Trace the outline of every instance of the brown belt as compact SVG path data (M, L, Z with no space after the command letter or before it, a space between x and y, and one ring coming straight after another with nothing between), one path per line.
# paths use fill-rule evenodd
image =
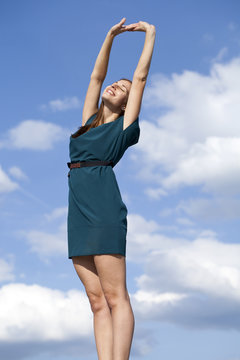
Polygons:
M68 162L67 164L71 171L72 168L78 168L82 167L95 166L99 165L111 166L113 167L114 165L112 161L108 161L92 160L94 161L89 161L73 162ZM70 175L70 170L68 173L68 178Z

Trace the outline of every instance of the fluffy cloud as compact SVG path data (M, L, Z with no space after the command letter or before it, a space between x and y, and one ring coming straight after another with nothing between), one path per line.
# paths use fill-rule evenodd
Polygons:
M66 257L67 251L67 207L55 208L51 213L44 215L45 220L43 224L44 228L49 230L32 229L28 230L20 230L16 232L16 235L26 240L29 246L30 251L37 254L41 259L42 261L47 262L49 257L54 256L65 255Z
M67 247L66 240L67 236L66 231L66 224L62 224L56 233L52 233L41 231L36 230L32 230L25 232L25 237L29 245L31 252L36 253L43 259L46 259L46 257L62 255L67 253ZM24 234L23 232L20 233Z
M64 111L66 110L80 108L81 104L81 101L75 96L70 98L68 97L64 98L63 100L59 99L48 101L50 102L46 105L42 105L41 108L43 110L50 108L53 112L60 111Z
M177 212L184 211L187 215L197 219L212 222L222 220L222 221L235 220L240 218L240 199L233 197L225 197L201 198L195 197L197 198L193 198L186 200L181 200L177 206L176 209Z
M9 173L14 177L21 180L25 180L28 179L28 178L20 168L16 166L11 166L13 167L9 168Z
M55 142L65 139L69 131L55 124L38 120L25 120L15 127L9 130L5 137L0 143L0 147L4 147L10 149L14 148L17 149L45 150L52 149Z
M155 198L158 198L159 186L168 191L179 186L191 186L195 185L202 186L205 192L226 195L240 193L240 164L238 160L240 153L240 124L239 120L240 106L240 84L238 80L240 76L240 58L236 58L226 64L214 63L208 76L191 71L185 71L181 74L173 74L170 80L162 74L152 76L152 82L146 89L144 99L144 106L160 113L154 122L150 122L143 119L141 123L142 135L136 151L143 165L139 171L142 178L147 181L154 181L157 185ZM154 197L152 189L148 196Z
M210 230L199 231L192 240L188 240L182 236L176 237L165 236L161 232L165 227L153 221L148 221L139 215L129 214L129 229L127 243L127 260L143 265L143 273L135 278L137 291L130 295L136 317L140 321L164 321L188 327L225 329L230 328L240 330L239 324L236 320L240 315L239 309L240 301L240 245L235 243L225 243L218 241L216 233ZM69 333L73 337L81 335L71 323L72 319L82 306L80 293L73 292L74 300L71 296L71 290L65 296L63 292L44 288L35 285L29 286L22 284L12 284L12 287L4 286L5 292L9 292L9 298L16 299L9 304L15 308L11 310L12 334L18 339L17 333L12 330L26 327L27 331L20 336L20 341L27 341L39 339L52 340L61 339L67 341ZM62 224L62 240L59 232L50 236L48 232L30 231L27 235L31 250L37 252L45 262L47 256L59 254L66 254L66 234L64 235L62 219L66 214L66 207L54 209L47 217L49 224L59 220ZM178 224L190 227L195 225L186 218L178 218ZM2 331L3 339L8 340L8 333L3 320ZM72 309L70 316L61 318L60 309L67 313ZM0 294L0 299L9 306L7 298ZM44 316L42 323L37 321L40 313ZM21 303L22 312L21 316L16 316L19 308ZM51 324L46 332L48 313ZM36 320L32 321L33 314L36 314ZM58 331L60 322L62 328ZM80 312L77 318L81 318Z
M6 341L21 342L30 341L40 341L53 340L57 341L64 340L70 340L89 335L92 330L92 320L89 302L84 293L76 290L70 290L66 292L37 285L28 285L21 283L15 283L3 286L0 290L0 306L1 310L0 333L0 341Z
M27 285L23 283L14 283L3 286L0 290L0 332L1 354L5 359L16 360L25 359L31 355L33 356L40 355L46 352L54 357L68 356L79 357L79 353L84 358L96 353L94 342L93 316L88 298L85 292L73 289L67 291L63 291L49 288L35 284L31 285ZM147 354L151 349L157 343L157 339L154 334L154 330L149 329L145 330L138 328L135 331L135 340L131 352L138 357Z
M239 324L236 320L240 315L239 309L240 301L240 244L218 242L215 232L203 231L191 241L181 237L168 237L161 234L161 226L153 221L147 221L139 215L129 215L128 252L128 261L138 262L143 265L144 272L136 278L137 291L130 296L136 318L140 321L161 321L169 322L183 326L208 329L212 328L223 329L230 328L239 330ZM66 292L46 288L36 285L12 284L4 286L0 292L0 308L5 310L1 314L0 329L0 340L5 341L21 342L32 341L66 341L83 337L92 331L90 324L90 310L87 298L81 292L73 290ZM65 212L55 209L52 220L61 219L60 213ZM179 219L180 223L185 223L187 219ZM46 245L45 252L49 251ZM51 238L47 242L52 242Z
M234 194L239 192L240 188L239 182L240 178L240 138L223 138L209 137L204 144L194 144L190 149L189 153L185 154L176 166L175 170L163 180L162 185L167 188L172 188L181 184L188 185L198 185L205 184L203 189L207 192L214 193Z
M240 255L240 245L235 243L224 243L219 241L215 233L211 231L202 231L192 240L187 240L183 237L171 237L162 235L159 231L161 227L153 221L148 222L139 215L130 215L128 242L128 260L144 264L144 273L135 279L139 290L133 296L133 304L140 318L171 322L185 326L199 328L233 328L240 330L239 322L235 321L240 315L240 265L239 261Z
M190 293L199 292L206 295L223 299L236 301L240 303L240 267L239 263L240 249L240 244L233 244L221 243L215 239L200 237L192 241L179 241L178 246L174 240L171 248L171 239L169 242L168 247L163 245L156 248L148 258L146 262L146 267L147 273L137 279L139 287L151 291L171 292Z
M16 182L12 181L9 177L4 171L0 164L0 193L10 192L15 190L19 188L19 186Z

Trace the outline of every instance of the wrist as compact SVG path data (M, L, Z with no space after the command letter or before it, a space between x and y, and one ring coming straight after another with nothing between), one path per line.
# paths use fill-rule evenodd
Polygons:
M110 29L107 34L107 38L108 36L109 38L114 39L115 36L111 31Z
M155 34L156 33L156 29L154 25L149 25L148 27L147 25L146 32L146 33Z

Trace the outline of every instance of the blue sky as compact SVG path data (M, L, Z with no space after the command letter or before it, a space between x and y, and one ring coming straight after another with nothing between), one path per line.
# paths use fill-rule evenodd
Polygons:
M238 1L97 1L0 1L1 76L0 169L0 282L0 358L13 360L96 359L91 310L83 287L67 255L66 221L68 188L67 183L68 142L70 134L81 125L81 114L90 75L107 31L125 16L127 24L143 20L155 25L156 37L151 66L144 94L139 120L141 131L139 143L129 149L114 169L124 201L128 208L127 281L136 323L131 355L131 359L198 360L240 360L239 334L240 328L240 254L239 233L240 203L240 127L239 123L240 101L240 5ZM121 77L132 78L144 45L144 32L128 32L120 35L114 40L107 73L102 89Z

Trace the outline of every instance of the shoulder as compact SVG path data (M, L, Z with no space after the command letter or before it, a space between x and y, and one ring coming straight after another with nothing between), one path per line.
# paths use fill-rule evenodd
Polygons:
M89 119L85 122L83 126L86 125L90 124L95 117L96 117L97 113L98 112L95 113L89 117Z

